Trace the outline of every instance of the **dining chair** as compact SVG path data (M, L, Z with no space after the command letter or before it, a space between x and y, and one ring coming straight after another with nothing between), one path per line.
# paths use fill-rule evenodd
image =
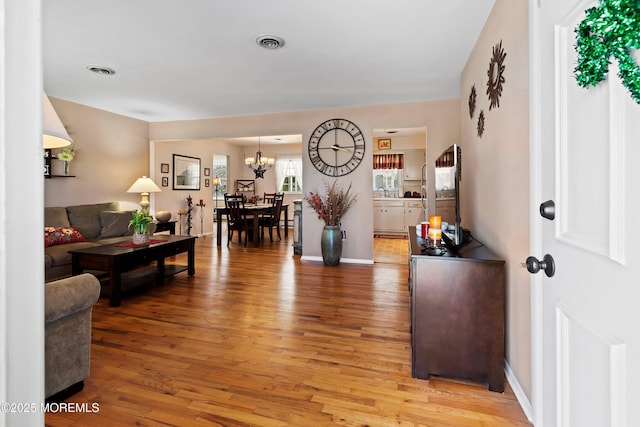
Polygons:
M267 193L265 192L263 196L263 199L264 203L270 203L272 204L277 193Z
M273 242L273 228L276 228L278 240L281 240L280 227L280 221L282 208L284 197L283 192L274 194L271 208L268 213L263 215L259 220L259 224L261 232L261 236L265 235L264 234L264 229L267 228L269 229L269 233L270 241Z
M234 231L238 231L238 242L242 242L242 233L244 230L244 245L246 248L248 234L249 232L248 221L245 215L243 195L237 195L225 194L225 204L227 220L228 240L227 247L232 240Z

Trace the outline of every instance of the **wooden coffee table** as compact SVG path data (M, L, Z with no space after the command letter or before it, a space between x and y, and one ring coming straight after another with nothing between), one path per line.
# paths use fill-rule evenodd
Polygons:
M109 305L115 307L120 305L121 299L122 274L139 266L148 264L153 261L157 261L157 282L161 284L165 276L187 270L189 276L193 276L195 272L195 236L162 235L152 237L151 244L144 246L121 246L125 243L131 245L131 241L70 251L72 258L72 275L81 274L85 270L98 270L108 272L110 283L110 298ZM171 268L165 268L164 258L184 252L188 252L188 266L171 266Z

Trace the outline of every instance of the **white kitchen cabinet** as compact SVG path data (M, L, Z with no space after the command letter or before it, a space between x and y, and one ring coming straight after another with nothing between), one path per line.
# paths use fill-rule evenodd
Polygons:
M449 199L436 199L436 215L441 216L443 222L447 222L450 224L455 224L455 198Z
M423 215L423 209L422 204L420 200L414 201L405 201L404 216L404 222L405 226L404 229L412 225L416 225L425 220Z
M422 172L422 166L425 162L425 150L405 150L404 155L404 172L403 174L404 180L417 181L421 180Z
M374 233L406 233L407 227L411 225L415 225L424 220L422 205L420 199L408 201L407 200L395 200L378 200L374 201Z
M405 231L404 222L404 202L400 200L390 200L388 201L374 201L374 232L379 233L401 233Z

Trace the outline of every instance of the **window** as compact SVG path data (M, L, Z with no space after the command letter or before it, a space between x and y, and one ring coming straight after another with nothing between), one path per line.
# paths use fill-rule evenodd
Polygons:
M212 182L215 177L219 178L220 183L217 189L217 196L220 196L228 192L227 190L228 186L228 178L227 155L217 155L213 154L213 159ZM214 198L216 197L215 190L216 190L214 185Z
M298 193L302 192L302 160L300 155L284 155L277 158L275 163L277 184L278 191L286 193Z
M394 191L398 191L402 184L402 169L377 169L373 171L373 190L376 191L385 190Z

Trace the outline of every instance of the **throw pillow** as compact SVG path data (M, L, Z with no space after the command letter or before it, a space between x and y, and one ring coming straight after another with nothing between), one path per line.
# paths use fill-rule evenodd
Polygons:
M46 248L51 246L69 243L82 242L86 241L85 237L74 227L45 227L44 242Z
M128 225L132 218L132 211L100 211L101 229L99 237L113 237L133 234L133 228L129 228Z

